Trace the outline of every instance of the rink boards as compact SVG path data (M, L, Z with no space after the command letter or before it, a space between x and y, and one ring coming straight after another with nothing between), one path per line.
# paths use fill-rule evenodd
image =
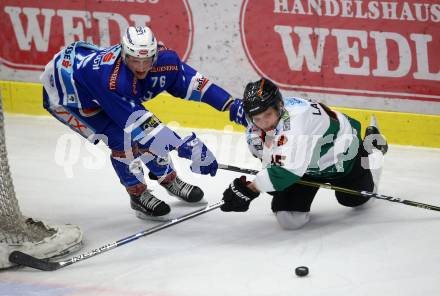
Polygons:
M362 125L366 126L369 122L371 114L375 114L378 120L380 127L390 143L393 144L430 147L440 147L440 116L413 113L393 112L375 110L335 107L334 109L338 110L361 121ZM205 104L194 102L187 102L183 100L174 98L168 94L165 93L146 103L146 107L155 113L165 123L175 122L183 127L206 128L220 130L231 130L242 131L243 128L230 122L227 113L221 113L217 112L209 106ZM6 112L32 115L49 115L42 107L41 84L6 81L0 81L0 87L4 108Z

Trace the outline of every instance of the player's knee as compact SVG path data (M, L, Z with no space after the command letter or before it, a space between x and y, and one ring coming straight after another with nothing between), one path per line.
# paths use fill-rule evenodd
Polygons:
M279 211L274 213L278 222L281 227L286 230L296 230L304 226L310 219L309 212L284 211Z
M364 204L370 199L369 197L355 196L350 195L346 194L337 194L336 196L339 204L340 204L347 207L356 207L360 206Z
M156 179L165 176L169 175L174 172L174 167L170 157L168 155L165 157L159 157L155 156L152 160L146 163L147 168L148 168L151 173L151 175L156 176ZM150 175L150 179L155 179L151 177Z
M126 149L123 146L123 144L118 145L119 149L113 148L111 148L111 156L112 158L121 159L133 159L139 156L139 151L138 146L134 144Z

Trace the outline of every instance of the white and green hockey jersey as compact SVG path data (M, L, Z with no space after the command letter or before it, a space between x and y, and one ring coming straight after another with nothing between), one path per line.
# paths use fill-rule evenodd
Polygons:
M330 110L327 106L316 102L297 98L284 98L284 109L279 122L274 130L266 133L251 123L247 128L247 143L252 154L262 160L263 168L255 177L255 185L261 192L281 191L294 184L304 175L320 180L330 180L344 176L350 172L357 154L360 143L360 123L342 113Z

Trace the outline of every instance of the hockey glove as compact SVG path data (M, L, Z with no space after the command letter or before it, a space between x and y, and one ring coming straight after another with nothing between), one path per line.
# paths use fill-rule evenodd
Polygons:
M244 112L243 105L243 100L241 99L235 99L231 105L230 108L230 112L229 116L230 120L236 123L244 126L247 127L247 123Z
M240 178L236 178L223 193L223 199L224 203L220 209L225 212L235 211L236 212L244 212L248 210L251 201L259 196L259 193L253 191L246 186L251 182L246 180L246 176L241 176Z
M178 156L184 158L188 159L192 161L190 168L193 172L206 175L209 174L214 177L218 168L218 164L214 155L200 139L199 140L193 132L192 135L185 138L183 143L177 148Z

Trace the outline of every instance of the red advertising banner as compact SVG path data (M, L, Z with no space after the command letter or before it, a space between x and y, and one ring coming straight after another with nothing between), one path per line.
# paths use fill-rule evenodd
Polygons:
M2 0L0 6L0 26L2 30L0 37L0 62L10 68L42 71L46 63L65 45L78 40L84 40L95 44L104 47L119 43L122 30L131 25L151 27L158 40L163 42L166 46L176 51L183 60L187 59L191 50L193 39L193 25L191 11L186 0L82 0L70 1L32 0L25 1L9 0Z
M407 99L431 101L440 101L440 4L438 0L374 1L330 0L244 0L242 4L240 22L242 42L249 60L258 73L271 79L282 88L304 91Z

